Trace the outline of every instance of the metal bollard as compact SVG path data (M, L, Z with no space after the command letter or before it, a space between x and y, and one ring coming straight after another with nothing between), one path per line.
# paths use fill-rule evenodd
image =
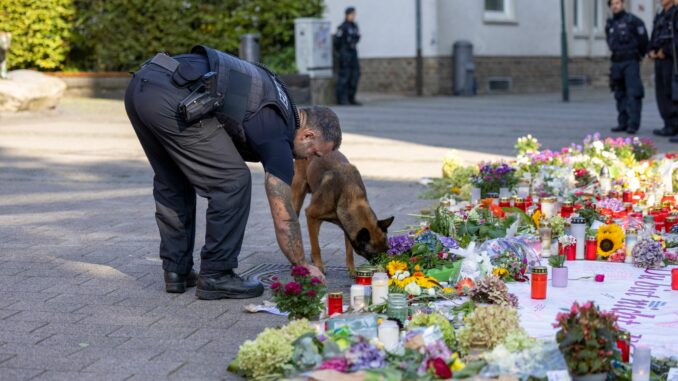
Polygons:
M7 79L7 68L6 61L7 51L11 44L11 33L7 32L0 32L0 79Z
M260 60L260 47L259 43L260 35L258 34L245 34L241 36L239 52L239 58L251 62L258 63Z

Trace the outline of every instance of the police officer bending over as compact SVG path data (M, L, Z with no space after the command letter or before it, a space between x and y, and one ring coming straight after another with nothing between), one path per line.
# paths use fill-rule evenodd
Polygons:
M305 261L298 217L292 206L290 185L293 177L293 159L324 155L340 146L341 133L337 116L329 108L316 106L297 110L284 85L279 78L266 69L205 46L195 46L190 53L172 57L162 54L157 55L136 72L126 91L125 106L130 120L155 174L153 193L156 205L156 219L161 239L159 252L162 259L167 292L180 293L197 284L196 296L201 299L248 298L260 296L264 287L256 281L242 279L233 271L237 266L249 213L251 190L251 175L245 161L261 161L265 171L265 186L280 249L291 263L308 267L313 275L325 279L319 270ZM196 193L208 200L205 241L201 251L200 275L194 273L192 255L195 236Z
M615 95L618 117L618 124L611 132L621 132L625 131L630 134L634 134L640 127L642 104L642 99L645 95L640 75L640 61L647 52L648 38L645 26L641 19L625 11L623 0L607 0L613 14L612 18L607 20L606 29L607 44L612 52L610 76L610 86Z

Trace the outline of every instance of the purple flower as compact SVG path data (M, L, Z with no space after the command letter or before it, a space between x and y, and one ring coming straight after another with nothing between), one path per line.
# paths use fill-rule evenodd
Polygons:
M346 354L346 358L350 366L350 371L356 371L364 369L378 369L383 368L386 364L386 358L385 353L367 342L362 341L353 345Z
M389 250L386 252L390 255L397 255L405 252L411 249L414 244L414 239L406 235L402 235L398 236L390 237L388 239Z
M318 369L323 370L327 369L328 370L333 370L338 371L343 373L348 372L349 366L348 362L346 358L334 358L326 360L320 365Z
M458 243L454 238L442 236L437 237L442 244L444 248L451 249L456 249L460 248Z

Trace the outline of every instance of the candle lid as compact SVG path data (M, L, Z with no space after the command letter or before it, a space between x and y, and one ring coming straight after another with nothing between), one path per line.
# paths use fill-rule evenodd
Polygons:
M532 273L535 274L547 274L547 267L543 266L535 266L534 268L533 266Z
M499 194L495 192L488 192L487 195L488 198L498 198L499 196Z
M499 200L502 202L510 202L510 198L508 197L503 197Z
M339 291L340 292L332 292L328 293L328 298L334 299L339 298L343 298L343 292Z
M571 201L564 201L563 204L563 206L573 206L573 202Z
M626 232L627 236L629 234L637 234L637 229L633 228L629 228L629 230L628 228Z
M516 203L524 203L525 201L525 199L521 197L516 197L515 200Z
M594 235L587 235L586 238L587 241L597 241L597 237Z
M386 273L382 272L376 272L372 275L372 279L375 280L388 279L388 275Z
M554 203L556 202L556 198L554 197L545 197L541 199L542 204L543 203Z
M371 277L372 275L372 271L364 270L360 270L356 271L356 276L359 277L363 278L367 277Z
M674 215L670 215L672 216L668 216L666 219L667 222L674 222L678 220L678 217Z
M586 223L586 219L583 217L579 217L580 216L576 217L572 217L571 219L571 223L574 224L584 224Z
M550 222L548 220L542 219L540 222L539 227L542 228L550 228L551 226Z

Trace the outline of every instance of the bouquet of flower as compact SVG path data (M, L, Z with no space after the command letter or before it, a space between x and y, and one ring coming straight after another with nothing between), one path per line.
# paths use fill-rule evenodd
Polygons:
M541 146L537 139L528 134L527 136L519 137L516 142L514 146L517 155L521 155L532 152L537 152Z
M601 226L598 230L596 235L597 239L597 252L598 256L604 259L607 259L614 254L624 248L625 237L623 229L619 226L615 224Z
M484 197L489 193L499 193L500 188L505 188L512 189L517 183L516 169L508 164L503 162L495 162L491 163L481 163L479 167L479 174L471 178L474 185L481 189L481 193Z
M515 252L506 250L498 256L492 259L492 263L494 267L493 274L506 282L514 281L523 282L527 280L526 273L528 266L528 262L526 257L518 256Z
M650 239L643 239L634 246L632 253L633 265L642 268L658 268L664 266L664 251L660 242Z
M312 319L317 318L324 308L321 298L326 294L326 287L319 278L311 277L309 270L303 266L293 266L291 273L294 280L285 284L277 281L270 286L273 294L273 298L281 312L288 312L290 320L303 318Z
M580 168L574 170L575 181L578 188L583 188L588 186L596 179L591 174L586 168Z
M619 328L617 324L617 318L613 312L600 311L594 303L590 301L580 306L576 301L572 306L569 313L559 313L556 318L556 322L553 326L559 329L556 335L556 339L565 358L571 373L577 375L583 375L609 372L612 368L612 359L620 360L619 352L616 348L616 341L619 335Z

